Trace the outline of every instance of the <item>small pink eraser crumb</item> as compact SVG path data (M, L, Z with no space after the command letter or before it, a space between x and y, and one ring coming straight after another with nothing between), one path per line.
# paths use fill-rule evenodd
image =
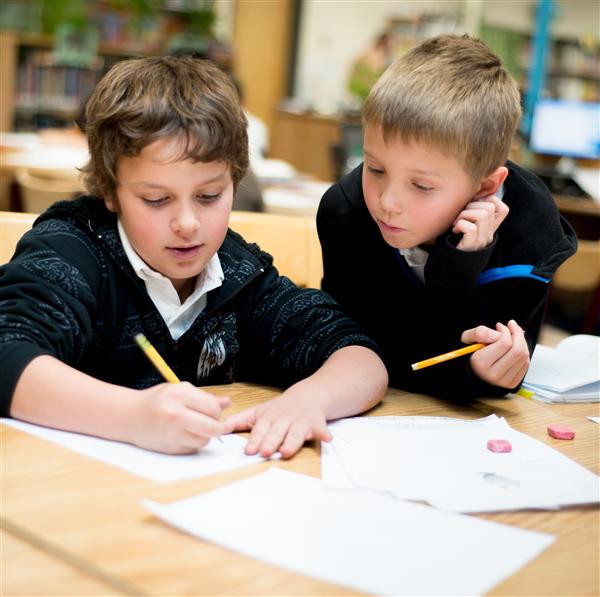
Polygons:
M501 439L491 439L487 441L487 447L490 451L498 453L507 453L512 451L512 447L511 443L507 440Z
M547 427L547 431L550 436L556 439L568 440L572 440L575 436L574 430L567 426L554 425L550 425Z

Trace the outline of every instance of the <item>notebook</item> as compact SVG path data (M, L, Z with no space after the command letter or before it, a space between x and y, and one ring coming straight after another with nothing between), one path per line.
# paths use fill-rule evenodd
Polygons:
M554 348L541 345L537 345L532 358L530 367L523 383L524 388L534 393L534 398L546 402L600 402L600 337L591 335L580 334L567 337Z

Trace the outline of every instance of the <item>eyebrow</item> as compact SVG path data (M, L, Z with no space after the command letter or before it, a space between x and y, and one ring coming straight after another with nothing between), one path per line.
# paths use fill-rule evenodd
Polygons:
M411 172L428 176L436 177L440 178L443 176L435 172L424 170L417 168L415 168L410 170Z
M443 176L434 172L418 168L411 168L410 171L412 173L429 176L440 178ZM363 152L364 156L379 161L378 158L365 149Z
M131 183L132 185L137 186L143 186L147 188L163 190L168 187L148 181L136 181ZM203 181L198 186L209 184L220 181L226 178L228 172L223 172L218 174L207 180Z

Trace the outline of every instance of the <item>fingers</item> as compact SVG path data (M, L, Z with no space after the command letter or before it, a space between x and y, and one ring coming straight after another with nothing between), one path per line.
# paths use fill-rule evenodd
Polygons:
M500 323L496 326L500 336L497 340L472 355L470 363L472 368L480 378L489 383L500 387L511 388L516 387L525 375L530 363L529 351L524 330L512 319L507 326Z
M221 404L224 398L219 398L194 386L188 382L181 382L183 383L170 385L170 393L172 398L180 402L188 408L206 415L214 419L219 419L222 413L223 407Z
M282 444L287 433L291 423L289 419L282 419L271 421L264 418L259 420L253 429L246 446L246 454L253 454L260 453L261 456L266 457L272 456Z
M256 420L256 407L251 407L228 417L223 424L223 433L226 434L242 431L247 431L253 428Z
M499 364L501 368L505 368L505 371L501 377L499 385L509 388L513 388L520 384L526 373L530 364L530 360L529 349L524 331L513 319L507 324L512 336L512 346L508 353L500 359Z
M188 433L199 438L205 438L209 439L223 434L223 425L218 421L208 416L190 409L184 409L179 416L179 423L184 430Z
M200 436L185 431L180 435L179 446L170 451L170 453L177 454L192 454L205 447L211 439L210 437Z
M220 407L222 411L223 410L227 408L231 405L231 399L227 396L218 396L216 397Z
M224 407L228 406L230 401L227 397L217 397L197 388L191 384L186 382L181 384L179 389L185 392L182 397L183 406L185 407L179 415L179 423L186 432L200 439L206 439L203 445L212 437L220 436L223 432L223 426L219 421Z
M494 196L490 196L470 202L454 221L452 231L457 234L463 235L457 246L460 250L479 250L489 245L493 240L494 234L508 213L509 209L500 199Z
M489 344L497 341L501 336L500 332L497 331L482 325L465 331L461 334L461 341L466 344L480 343Z
M278 420L269 421L263 420L258 422L251 435L246 447L246 453L251 454L259 453L264 457L269 457L278 451L283 458L289 458L299 451L306 441L312 439L326 441L331 441L332 437L325 422L311 424L308 420L287 418Z
M195 387L188 382L174 384L166 383L140 391L140 398L136 403L136 415L132 420L131 429L132 443L148 449L177 454L193 452L206 445L210 439L223 433L223 427L220 421L223 408L229 404L229 398L219 398Z
M503 387L510 388L515 388L520 385L528 369L529 365L529 361L528 360L524 362L518 362L511 368L507 371L504 377L499 385Z
M319 425L313 429L306 431L306 426L301 424L296 424L291 426L287 433L284 441L279 448L279 452L283 458L289 458L299 451L306 440L319 440L328 442L332 440L332 436L325 424Z
M481 248L478 238L478 230L477 225L463 218L462 218L452 227L452 232L456 234L461 234L463 235L457 246L458 250L471 251Z

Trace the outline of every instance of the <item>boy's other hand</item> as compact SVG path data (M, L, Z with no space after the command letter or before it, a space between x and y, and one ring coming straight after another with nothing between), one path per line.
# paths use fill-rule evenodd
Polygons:
M467 330L461 336L462 342L469 344L481 342L488 345L472 354L470 361L471 368L478 377L489 384L509 389L517 387L521 382L527 372L530 362L529 350L523 330L514 320L510 320L507 327L500 323L496 323L496 330L483 326Z
M285 458L290 458L302 447L305 441L313 439L330 441L332 437L328 430L325 414L322 407L314 397L303 395L296 391L289 391L268 402L246 409L227 418L223 423L225 433L252 430L244 452L250 455L259 453L264 457L271 457L277 450Z
M147 449L174 454L192 453L205 446L211 438L223 434L223 426L219 420L223 410L229 406L231 400L227 397L217 397L202 390L187 382L177 384L165 383L140 391L140 399L137 403L132 418L131 443Z
M453 224L452 232L463 235L457 246L458 250L469 251L474 251L483 249L493 241L495 232L508 214L509 208L503 201L494 195L474 200L467 204L465 208L457 217Z

